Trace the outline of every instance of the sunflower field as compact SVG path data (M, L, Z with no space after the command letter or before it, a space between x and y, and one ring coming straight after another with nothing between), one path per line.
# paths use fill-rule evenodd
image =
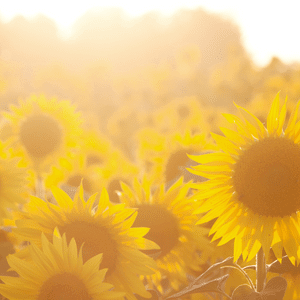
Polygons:
M127 27L118 19L118 37L99 26L100 15L87 25L78 24L77 33L73 40L65 41L59 38L53 24L42 16L32 22L20 17L7 24L0 24L0 111L0 298L15 300L140 300L144 299L217 300L300 300L300 63L285 64L276 56L264 67L256 66L241 42L239 30L235 25L218 15L210 14L199 9L174 16L171 23L158 30L158 21L151 15ZM196 33L187 35L192 26Z

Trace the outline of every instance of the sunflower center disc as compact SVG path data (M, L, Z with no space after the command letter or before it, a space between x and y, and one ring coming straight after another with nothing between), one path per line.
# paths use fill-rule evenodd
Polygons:
M29 117L25 120L21 126L20 131L20 138L21 142L24 146L29 154L30 155L37 158L42 158L48 155L54 151L60 144L62 140L62 130L58 122L50 116L43 114L33 115Z
M100 165L104 163L104 159L98 155L94 155L90 154L92 155L88 155L86 159L86 163L87 167L91 166L92 165Z
M244 151L234 169L233 182L234 188L237 193L238 200L255 213L266 216L279 217L284 217L296 212L300 207L300 146L296 144L291 140L283 137L270 137L257 142Z
M118 255L117 245L116 241L112 239L112 235L107 228L98 224L95 224L84 221L75 221L66 225L58 227L60 234L66 233L66 235L68 242L73 238L75 238L76 243L79 248L84 242L82 253L84 262L96 255L103 253L103 259L100 266L101 269L108 268L107 274L114 270L116 263L116 259Z
M68 273L63 273L61 274L57 274L52 277L45 282L42 286L40 290L38 295L37 300L47 300L51 299L62 300L90 300L91 298L88 293L87 289L83 282L76 276L72 274Z
M186 105L182 105L177 108L177 112L180 118L183 119L187 119L189 116L191 112L190 111L189 107L185 106Z
M137 217L134 223L134 227L146 227L150 228L149 232L143 237L153 241L159 245L161 249L156 251L161 251L160 257L161 257L169 253L174 246L178 243L179 236L179 232L178 223L175 217L168 210L163 207L159 205L153 205L146 204L138 206L138 212Z

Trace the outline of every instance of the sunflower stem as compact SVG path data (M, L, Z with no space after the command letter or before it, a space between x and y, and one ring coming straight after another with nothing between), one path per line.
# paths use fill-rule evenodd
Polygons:
M266 279L266 267L265 256L262 248L261 247L256 256L256 288L257 292L261 292L264 288L265 283Z
M41 199L45 200L45 191L43 179L41 175L39 174L38 173L36 180L36 187L35 185L36 192L36 196Z

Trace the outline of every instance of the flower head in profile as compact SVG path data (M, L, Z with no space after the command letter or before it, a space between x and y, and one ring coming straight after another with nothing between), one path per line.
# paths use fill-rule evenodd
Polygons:
M182 132L178 131L174 131L168 134L162 134L151 128L142 128L138 134L139 145L138 150L138 157L140 161L140 164L147 174L153 178L159 184L163 182L168 184L172 184L179 179L179 177L184 176L185 182L192 180L198 181L202 179L199 177L197 178L186 171L186 167L194 163L188 156L188 154L197 154L205 152L209 149L212 149L214 146L206 137L205 133L193 133L189 131Z
M133 294L137 294L143 297L150 297L151 295L145 288L139 276L153 274L156 267L155 261L147 255L139 250L151 250L159 247L154 243L142 237L150 230L146 228L131 228L137 215L136 209L126 208L124 204L120 204L113 206L110 203L107 191L103 189L99 198L97 208L95 205L97 198L97 194L92 195L86 202L84 199L83 185L81 185L73 200L62 190L56 187L51 188L57 204L46 202L36 197L32 196L30 201L25 207L25 212L19 214L19 218L15 221L17 228L13 229L18 238L40 245L40 236L42 232L49 240L56 229L62 234L66 234L67 242L74 238L79 247L83 245L82 254L84 262L98 254L103 252L103 259L101 266L108 269L106 276L106 281L114 285L116 291L121 291L125 292L128 299L135 299Z
M72 300L109 299L123 298L124 293L111 291L114 285L104 282L103 283L107 269L100 269L101 266L102 254L95 255L87 261L83 263L82 251L82 247L79 251L73 237L68 244L65 234L62 237L53 235L53 243L49 242L43 233L41 239L42 248L37 247L35 244L28 246L28 250L30 257L30 261L19 258L13 254L8 256L7 260L10 266L20 277L1 276L2 284L0 284L0 294L12 300L39 299L37 300L56 299Z
M147 277L147 281L150 286L154 284L158 288L161 293L165 293L162 281L166 280L172 288L177 289L183 284L187 282L187 273L200 270L200 264L206 261L213 249L209 244L207 237L208 229L195 225L198 217L192 214L196 207L196 204L192 196L189 194L190 190L188 186L184 184L182 177L169 188L166 190L165 185L155 186L151 180L149 181L145 176L142 181L135 179L132 188L121 182L122 189L120 193L120 200L128 206L138 208L138 214L133 226L140 227L148 227L150 230L145 237L155 242L160 246L160 250L156 250L155 259L158 265L158 269L155 274ZM199 255L200 251L202 255Z
M290 117L286 126L284 126L286 117L286 102L280 110L279 93L274 100L267 118L266 126L257 118L249 112L241 107L237 106L242 116L241 118L230 114L225 114L226 119L236 125L236 130L221 128L224 136L212 134L219 147L220 151L214 153L190 157L200 164L191 168L190 172L209 178L206 182L191 185L199 191L197 197L201 204L200 208L195 211L199 213L207 213L198 223L203 223L217 218L209 233L214 235L213 240L221 238L220 245L234 239L234 259L236 260L242 255L244 259L251 260L262 247L267 257L271 246L276 257L281 260L283 248L292 262L299 261L297 254L300 240L300 135L300 121L298 121L298 113L300 102L298 102Z

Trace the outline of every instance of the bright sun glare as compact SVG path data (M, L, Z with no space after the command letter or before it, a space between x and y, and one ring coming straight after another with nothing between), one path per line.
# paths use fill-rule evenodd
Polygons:
M255 0L248 2L233 0L173 0L173 2L157 0L148 1L124 0L99 1L91 0L80 1L58 0L49 1L31 0L26 1L20 0L11 0L1 4L0 13L0 17L4 22L8 22L15 16L20 14L28 18L33 17L39 14L43 14L55 21L59 28L62 37L69 37L72 33L72 26L76 20L88 11L97 7L120 7L130 17L137 17L151 11L156 11L166 16L170 15L182 8L191 9L201 7L208 11L218 13L231 18L240 26L243 42L246 48L252 56L254 61L261 65L268 63L272 56L277 56L288 62L299 61L300 45L297 38L293 38L293 28L298 28L298 16L299 6L297 1L290 0L286 0L283 5L272 2L272 10L270 10L270 1L263 1Z
M25 1L13 1L8 1L3 5L1 5L0 12L0 16L4 21L8 21L16 15L20 14L26 17L33 17L39 14L43 14L49 17L55 21L64 35L69 33L71 27L78 18L88 11L96 7L106 8L117 7L122 8L130 17L134 17L142 15L150 11L157 11L165 15L169 15L181 8L195 8L201 5L201 1L173 1L171 6L170 2L164 1L125 1L120 0L102 1L87 0L83 1L41 1L37 0Z

